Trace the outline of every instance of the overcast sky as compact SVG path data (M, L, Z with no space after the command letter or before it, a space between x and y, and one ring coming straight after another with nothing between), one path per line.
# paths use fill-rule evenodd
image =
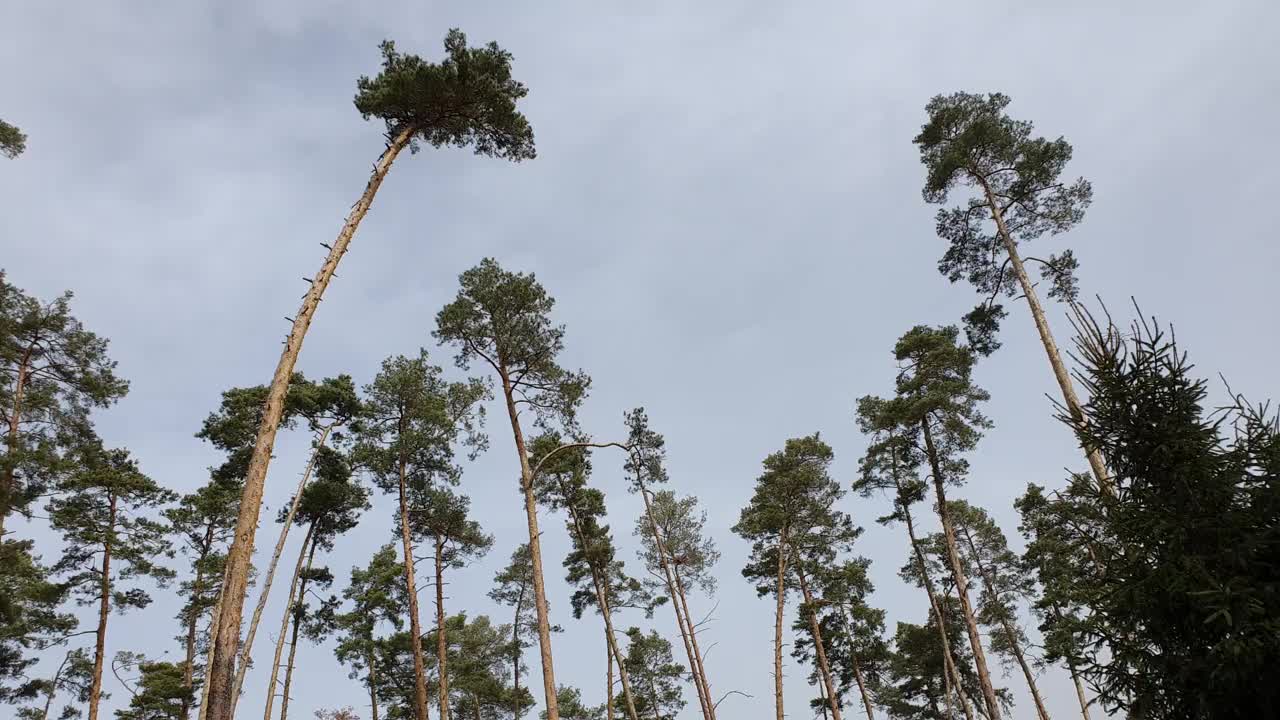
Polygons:
M225 388L267 382L300 295L382 148L380 125L363 121L350 104L357 76L377 72L381 39L434 59L450 26L513 52L515 75L531 89L522 107L535 128L539 158L516 166L453 149L401 156L357 236L309 334L298 369L316 377L346 372L366 384L385 356L430 347L440 365L452 365L428 335L460 272L491 255L509 269L533 271L558 300L554 318L568 325L566 363L594 376L583 424L596 438L618 438L623 410L643 404L668 443L674 489L701 497L721 550L719 602L696 597L695 613L716 612L703 640L714 691L743 690L722 704L722 718L771 718L771 607L739 577L748 546L730 532L767 455L789 438L819 431L835 449L834 475L847 484L865 443L851 420L856 397L892 388L891 343L914 323L952 324L975 303L970 287L949 285L934 269L943 247L920 195L923 173L912 141L931 95L960 90L1010 94L1011 113L1076 146L1069 172L1092 180L1096 203L1071 235L1036 241L1037 253L1075 249L1084 295L1100 294L1125 318L1130 296L1168 322L1220 398L1217 372L1255 400L1277 395L1274 279L1280 263L1272 204L1280 176L1278 7L1274 2L882 3L368 3L316 1L138 2L11 3L0 26L0 116L29 133L27 154L0 164L0 262L12 282L45 299L72 288L77 316L107 338L133 391L97 421L106 441L132 449L149 475L180 492L197 488L219 456L192 436ZM1001 351L978 367L995 425L972 459L972 478L956 495L988 507L1016 538L1012 500L1031 482L1060 485L1067 469L1085 468L1068 432L1050 418L1053 381L1025 306L1012 306ZM485 598L494 571L525 536L513 447L493 406L491 451L465 469L464 486L496 544L490 557L452 576L447 609L510 619ZM602 700L604 648L598 617L572 621L560 564L568 545L561 519L544 513L546 567L555 622L556 678ZM874 602L889 610L889 622L924 620L924 597L895 576L906 557L903 529L876 526L888 503L846 498L842 507L867 529L857 551L873 559ZM180 659L175 598L162 592L150 609L112 618L109 647ZM368 702L326 646L300 651L295 712ZM368 519L325 560L341 579L391 537L391 498L379 495ZM631 529L638 503L622 491L621 458L600 452L594 464L625 559L638 571ZM304 462L306 436L284 435L268 483L261 545ZM261 705L275 620L268 622L240 707L251 717ZM1079 712L1063 672L1048 670L1043 689L1055 718ZM808 671L787 660L788 716L808 717ZM669 609L653 619L623 618L677 637ZM1001 680L1019 698L1018 719L1033 714L1018 674ZM125 705L128 693L108 676L109 709ZM1062 342L1070 329L1056 306L1050 319ZM682 719L698 713L691 687ZM38 532L47 561L58 546Z

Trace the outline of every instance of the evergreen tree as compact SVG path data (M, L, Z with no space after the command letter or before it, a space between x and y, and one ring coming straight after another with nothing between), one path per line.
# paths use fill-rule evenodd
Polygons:
M533 598L536 614L546 709L551 720L559 720L553 662L535 494L536 466L532 465L519 412L522 405L533 415L535 425L546 432L557 429L570 438L577 435L576 412L591 382L584 373L566 371L555 360L563 348L564 328L551 323L553 300L532 274L512 273L501 268L494 259L486 259L460 276L460 289L454 301L445 306L437 315L436 339L456 346L458 367L467 368L473 360L483 361L497 374L514 439L527 520L533 580Z
M513 608L513 621L510 625L512 636L510 644L513 692L518 696L521 689L520 676L527 668L523 660L523 650L533 644L532 638L537 636L537 615L533 599L533 568L528 544L521 544L513 552L507 566L494 576L495 586L487 595L496 602ZM523 713L523 708L513 706L512 716L518 719ZM551 632L558 632L562 629L557 625L552 625Z
M712 539L703 536L704 515L696 511L696 498L677 499L668 491L655 491L652 486L667 483L668 477L665 468L665 438L649 427L648 417L643 408L638 408L623 415L629 431L628 445L631 449L624 467L630 492L639 494L645 503L645 516L637 521L635 534L641 541L641 556L649 573L658 581L651 585L656 592L666 592L672 603L704 720L716 720L716 706L706 673L696 627L689 609L687 588L695 587L710 595L714 593L715 581L710 569L720 558Z
M409 511L415 498L422 496L437 483L455 484L459 471L454 461L454 445L460 440L477 452L484 444L484 437L477 431L483 410L476 405L488 392L479 381L451 382L444 381L440 367L431 364L425 350L415 358L397 356L384 361L381 372L365 390L367 413L356 454L359 462L372 476L376 484L385 491L397 493L398 515L411 638L422 638L417 599L417 585L415 576L413 527ZM408 643L414 661L415 705L416 720L427 720L425 665L421 643Z
M38 654L60 643L76 626L75 616L59 611L67 593L67 586L52 579L50 570L31 554L32 541L7 540L0 542L0 703L20 703L36 697L46 689L44 681L27 677L27 670L39 661Z
M938 211L936 232L950 245L937 266L953 283L964 278L988 298L965 318L972 347L986 354L999 347L995 337L1000 319L1007 314L996 298L1021 294L1027 301L1073 426L1082 421L1080 403L1019 250L1019 245L1044 235L1063 233L1080 222L1092 198L1091 186L1083 177L1069 184L1059 179L1072 155L1072 147L1061 137L1053 141L1033 136L1031 122L1013 120L1004 112L1011 99L999 93L983 96L961 92L933 98L926 107L928 121L914 140L928 172L923 193L926 202L943 204L957 184L977 189L977 194L961 206ZM1041 263L1043 277L1051 283L1050 297L1074 304L1077 295L1076 260L1070 249L1046 259L1026 258ZM1110 486L1103 456L1094 448L1084 446L1096 480L1104 490Z
M629 639L628 651L625 662L625 669L634 681L636 709L639 716L656 720L673 720L686 705L681 686L681 681L686 669L673 661L670 643L655 632L643 633L633 626L626 631Z
M783 450L769 455L763 462L764 471L757 481L755 491L732 531L752 542L752 553L742 575L755 583L759 595L773 594L776 600L774 649L775 707L777 720L784 719L782 676L782 637L786 595L789 590L800 589L807 604L813 603L807 579L817 565L834 560L836 553L850 545L857 533L846 515L833 510L832 505L844 494L838 484L831 480L828 471L833 455L832 448L815 435L788 440ZM818 658L826 693L836 720L840 717L829 666L825 660L821 638L815 637ZM820 637L820 628L811 626L811 631Z
M0 119L0 153L10 159L14 159L25 152L27 136L17 127Z
M436 659L439 677L438 690L442 720L448 720L450 706L446 618L444 589L446 569L457 569L487 553L493 542L492 536L485 534L479 524L468 517L470 498L440 487L428 487L414 497L410 520L415 535L430 540L434 549L436 604Z
M88 701L88 720L98 719L109 612L114 606L118 613L128 608L144 608L152 597L141 587L121 587L122 582L149 577L164 586L174 575L173 571L156 563L156 558L171 557L169 527L144 515L147 510L159 508L177 498L141 472L126 450L108 450L95 445L77 452L79 468L59 484L59 494L48 502L50 525L61 533L65 551L54 570L64 575L78 602L99 605L92 684Z
M187 711L193 702L194 690L187 684L183 664L158 661L149 661L145 657L131 653L119 653L113 664L119 664L136 670L139 674L130 690L132 696L128 707L116 711L116 720L187 720Z
M41 679L33 683L34 690L44 696L43 703L18 708L17 713L18 720L49 720L55 699L63 692L71 696L58 716L59 720L73 720L80 717L82 707L87 705L92 684L93 670L93 661L84 648L76 648L65 653L52 678L47 680ZM101 697L106 698L110 695L102 692Z
M365 119L375 117L385 122L387 146L376 163L364 191L351 210L319 271L315 275L292 324L274 374L248 469L234 543L228 557L228 584L211 671L209 719L231 720L236 648L253 544L265 480L286 395L287 386L317 307L354 235L398 154L407 147L414 151L420 143L438 146L474 147L475 153L517 161L534 157L533 130L515 105L528 91L511 76L511 55L493 42L482 48L468 48L465 34L453 28L444 39L447 58L437 63L399 53L391 41L382 43L383 67L378 76L359 78L355 106Z
M894 649L888 670L889 681L881 693L881 702L891 718L906 720L949 720L956 715L946 707L946 663L941 644L937 642L938 628L899 622L894 639ZM970 657L966 651L962 638L965 632L962 613L954 600L947 598L943 604L944 633L953 639L950 645L957 657L956 665L961 679L959 695L976 698L984 694ZM1003 706L1011 704L1008 693L1002 689L996 692ZM987 717L985 705L975 701L974 706L980 716ZM935 615L929 621L930 626L937 622Z
M505 671L510 651L510 626L494 625L487 616L481 615L470 621L464 613L446 619L447 651L448 660L443 673L437 665L437 685L450 688L448 695L452 715L462 719L499 720L512 717L515 707L527 709L535 702L527 689L516 690L505 681ZM440 632L437 627L423 641L428 645L439 644Z
M580 690L572 687L561 685L558 689L558 707L559 705L562 720L604 720L606 711L605 706L590 706L583 701ZM547 719L544 711L541 715L543 720Z

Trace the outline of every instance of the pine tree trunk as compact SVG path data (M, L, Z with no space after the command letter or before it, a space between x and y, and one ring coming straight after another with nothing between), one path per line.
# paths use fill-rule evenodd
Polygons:
M913 518L909 508L904 504L898 504L902 510L917 568L922 578L932 612L937 622L944 659L944 683L947 691L944 696L948 717L953 717L954 713L952 693L961 706L967 720L974 720L973 712L963 695L962 683L951 647L945 624L945 617L922 551L914 532ZM898 483L899 493L903 489Z
M211 665L216 646L216 632L223 603L223 592L226 580L226 569L224 565L223 574L211 615L208 644L206 655L206 682L202 685L201 700L198 712L198 720L207 720L209 694L208 679L208 669Z
M1084 426L1084 417L1081 404L1076 394L1072 380L1058 349L1037 294L1028 276L1017 248L1006 225L998 203L990 186L984 178L978 176L999 235L1029 307L1056 380L1060 388L1068 414L1078 431ZM1100 489L1107 495L1113 494L1113 486L1100 450L1085 448L1086 456Z
M438 663L440 716L442 720L449 720L450 713L448 703L447 646L443 590L443 540L437 535L435 545L435 571L437 630L437 659Z
M298 591L296 600L289 609L288 614L291 618L292 625L289 654L285 670L282 695L280 720L287 720L288 707L290 702L292 678L295 664L301 616L297 609L305 600L306 585L312 568L316 545L315 538L312 539L305 570L298 584Z
M272 379L250 462L247 470L233 542L227 556L228 574L224 589L224 606L219 616L213 657L207 675L209 690L208 716L213 720L233 720L232 693L244 599L247 592L250 565L267 472L290 380L307 331L321 299L359 224L367 212L380 186L396 157L409 143L414 129L407 128L392 139L376 164L365 190L351 211L321 268L317 273L294 320Z
M506 404L521 468L521 481L525 504L533 578L535 607L537 618L539 645L547 720L560 720L555 682L547 602L545 592L536 504L534 493L532 472L514 400L512 384L503 360L499 358L500 365L499 370Z
M208 524L199 556L194 560L195 574L192 586L191 610L187 619L187 633L185 641L185 664L183 676L183 686L187 692L182 701L181 717L185 720L189 717L191 707L194 684L194 662L195 658L199 616L198 609L203 591L203 562L210 552L213 539L213 524Z
M1017 640L1018 634L1006 616L1002 612L1000 619L1002 627L1009 639L1010 646L1023 673L1033 699L1040 720L1051 720L1041 696L1033 674L1025 657L1023 650ZM990 570L982 561L968 527L962 527L961 529L974 561L983 577L984 584L995 602L999 602L999 594Z
M233 714L238 704L240 694L249 664L249 660L259 624L266 606L276 570L284 549L288 533L300 504L303 493L313 471L319 454L325 445L333 428L332 424L323 429L296 488L289 510L282 524L274 550L265 575L259 597L252 616L240 654L233 687L231 704Z
M614 657L612 643L609 642L609 632L606 627L607 680L606 705L606 720L614 720L613 696L614 674Z
M371 706L371 720L379 720L379 713L377 697L377 677L375 659L372 655L368 655L367 661L369 668L368 679L368 683Z
M874 720L874 716L873 707L865 684L865 680L861 670L860 664L855 654L852 658L852 668L854 672L855 680L858 686L868 720Z
M785 611L785 582L786 572L787 532L784 527L777 549L777 572L775 592L776 598L775 628L774 647L775 702L776 720L785 720L783 698L782 652L783 634L783 618Z
M949 559L958 598L960 602L980 684L983 694L989 720L998 720L1001 716L998 698L995 693L976 621L968 593L968 585L959 556L955 534L947 504L942 473L928 418L921 421L926 447L926 451L933 476L939 517L941 521Z
M696 635L691 624L682 584L672 566L666 545L653 515L649 491L642 484L640 491L645 507L646 516L664 575L664 580L669 592L673 599L671 604L677 620L678 627L690 664L691 672L704 720L715 720L715 710L702 664L700 651L695 645Z
M833 720L842 720L840 709L825 649L823 638L817 616L813 608L813 599L803 570L798 570L797 575L804 600L809 609L808 616L816 657L830 707Z
M1081 708L1083 720L1090 720L1089 703L1086 697L1085 691L1074 663L1068 662L1068 669L1077 693L1077 697Z
M314 521L308 528L299 552L292 578L288 600L282 619L275 647L273 660L270 671L264 707L264 720L272 720L276 689L283 651L293 608L298 599L300 581L304 568L308 562L308 551L312 544L315 526Z
M3 476L0 480L0 540L3 539L6 519L11 510L13 485L16 472L16 465L22 406L29 375L29 368L33 347L28 346L20 362L12 393L13 403L8 419L7 440L7 453L4 465Z
M46 701L41 712L40 720L48 720L49 713L53 702L58 690L58 686L66 666L70 660L73 651L69 651L64 656L63 660L60 664L46 692ZM185 713L182 720L186 719Z
M118 496L112 492L109 509L109 520L103 543L103 557L100 584L100 603L98 624L96 634L94 669L90 688L88 716L89 720L98 720L105 652L105 642L110 606L111 583L110 578L110 566L114 534L117 514Z
M415 680L415 720L428 720L427 693L425 678L425 665L421 641L422 633L420 624L414 563L414 550L410 530L408 513L407 482L407 459L405 451L401 449L399 461L399 499L401 532L404 557L404 568L410 619L411 641ZM401 420L400 437L404 434L403 420Z
M512 717L516 720L520 720L523 709L520 699L519 691L520 687L520 666L522 662L522 649L520 643L520 625L524 599L525 587L522 583L515 607L515 614L512 626L513 670L513 708Z

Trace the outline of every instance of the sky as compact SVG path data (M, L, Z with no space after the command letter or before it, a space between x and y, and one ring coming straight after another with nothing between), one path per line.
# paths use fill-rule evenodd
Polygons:
M892 390L892 342L914 324L952 324L976 302L970 287L950 284L934 268L944 248L920 192L924 174L912 140L935 93L1001 91L1014 98L1009 112L1076 147L1068 173L1093 182L1094 206L1071 234L1034 241L1036 253L1075 250L1084 297L1100 296L1121 321L1140 309L1170 323L1218 401L1230 387L1256 400L1277 396L1274 280L1280 261L1269 200L1280 181L1280 50L1273 37L1280 6L1270 2L690 3L303 2L299 0L149 3L102 1L12 4L0 26L0 116L29 133L27 153L0 165L0 262L10 281L45 299L71 288L76 316L109 340L131 393L96 419L107 443L130 448L151 477L182 493L197 488L220 456L193 436L226 388L267 382L300 296L382 148L381 127L352 108L356 77L378 71L378 42L391 37L401 50L439 59L446 30L459 26L475 44L495 40L514 54L514 74L531 90L521 106L535 129L538 158L516 165L458 150L427 150L397 161L320 308L297 368L313 378L348 373L367 384L384 357L425 348L455 376L450 351L433 343L434 314L457 292L457 274L490 255L510 269L533 272L558 301L553 318L567 327L565 365L586 370L595 380L582 414L584 429L603 441L623 436L622 411L642 405L667 441L673 489L700 497L721 552L718 597L692 599L695 613L713 615L702 638L714 692L742 691L721 705L721 718L771 718L772 607L739 576L749 546L730 532L767 455L790 438L817 432L835 448L834 477L848 486L866 442L852 422L855 399ZM973 455L970 479L953 495L987 507L1019 546L1013 502L1029 482L1060 486L1068 472L1086 467L1067 430L1052 418L1055 386L1026 307L1012 305L1000 351L977 367L994 426ZM484 594L525 531L513 448L497 404L490 407L491 449L464 469L463 488L496 545L489 555L449 580L447 609L508 619ZM602 700L604 642L598 618L572 619L560 564L568 545L562 518L543 513L544 546L553 619L566 627L554 640L557 679ZM888 502L846 497L839 506L866 529L855 551L873 560L874 600L894 622L924 620L925 596L896 577L907 556L903 528L876 525ZM324 646L300 649L294 713L349 704L367 718L366 695ZM176 600L161 591L151 608L112 618L108 647L178 660ZM378 496L366 521L323 560L341 580L391 538L392 497ZM638 573L631 530L640 503L623 491L622 457L599 452L594 463L622 555ZM306 435L282 434L270 473L259 546L272 545L275 515L305 462ZM274 621L268 620L240 708L251 717L261 707ZM1051 715L1059 719L1079 713L1068 678L1053 668L1041 680ZM787 660L788 717L809 717L807 671ZM621 620L677 637L669 610ZM1034 715L1017 673L999 680L1019 699L1015 719ZM106 710L126 705L129 693L108 675ZM25 528L51 561L58 542L38 526ZM1059 306L1049 319L1064 346L1071 330ZM284 603L278 590L265 617L277 617ZM692 687L681 719L698 713Z

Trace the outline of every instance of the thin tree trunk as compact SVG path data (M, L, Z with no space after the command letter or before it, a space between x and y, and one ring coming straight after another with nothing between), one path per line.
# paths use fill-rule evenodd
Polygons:
M499 372L506 404L521 468L521 480L525 503L533 578L535 607L537 617L539 645L547 720L560 720L556 693L548 611L545 592L536 504L534 493L532 472L514 400L512 384L503 361L499 357Z
M613 698L614 674L614 659L612 643L609 642L609 632L606 627L607 680L606 709L607 720L614 720Z
M308 528L299 552L292 578L288 600L282 619L280 628L275 647L273 661L270 669L269 680L264 707L264 720L271 720L273 711L277 681L286 637L289 629L289 623L294 605L297 600L300 581L304 567L308 564L308 551L311 546L315 527L314 521Z
M437 535L435 543L435 569L437 632L437 654L439 679L439 692L440 714L441 720L449 720L448 695L449 697L447 669L447 646L443 590L443 540Z
M696 665L699 684L705 697L707 715L705 720L716 720L716 715L714 702L703 662L703 658L697 637L697 630L687 603L687 595L678 568L673 567L673 573L676 583L677 598L683 611L684 621L688 629L688 634L693 653L693 661Z
M33 346L29 345L25 351L20 362L12 393L13 401L12 409L8 418L7 447L3 477L0 481L0 539L3 538L6 519L11 510L12 493L16 471L16 461L22 404L28 379L28 373Z
M1090 720L1089 703L1085 694L1085 690L1078 673L1075 667L1074 663L1068 662L1067 665L1076 690L1079 703L1081 708L1083 720Z
M374 168L365 190L351 211L322 266L316 275L294 320L273 376L246 476L234 538L227 557L228 569L223 611L219 615L214 656L207 675L209 688L209 717L213 720L231 720L234 712L232 705L233 682L244 599L247 591L250 564L267 473L289 383L307 331L321 299L359 224L369 209L378 190L397 155L408 145L414 129L410 127L403 130L390 141Z
M199 614L197 610L202 596L204 575L202 563L210 551L213 538L213 524L207 525L200 554L193 563L196 569L192 587L192 605L187 622L187 634L185 642L185 664L183 676L183 686L187 692L182 701L182 720L188 719L193 697L194 679L194 663L196 648Z
M379 720L378 704L377 699L377 679L375 659L372 655L368 655L367 661L369 668L368 679L368 683L371 706L371 720Z
M288 614L291 618L292 622L289 656L286 664L282 695L280 720L287 720L287 716L290 699L292 675L294 671L301 617L298 607L304 602L307 582L312 568L316 545L315 539L313 536L307 556L306 568L298 584L298 590L297 597L288 610Z
M944 697L949 717L954 715L954 709L952 705L952 692L960 704L967 720L974 720L973 712L963 695L963 686L951 647L945 624L945 617L922 551L914 532L913 518L909 508L904 504L900 504L908 531L909 539L918 570L921 575L932 611L936 619L940 637L940 641L944 656L944 683L947 692Z
M103 558L100 585L100 601L99 618L96 636L94 668L89 697L88 720L97 720L99 712L105 651L105 642L110 606L111 583L110 578L110 563L117 512L118 496L112 492L109 509L109 519L103 545Z
M420 625L414 562L414 550L410 530L408 513L407 482L407 456L402 448L399 460L399 494L400 520L404 559L405 579L409 609L415 682L415 716L417 720L428 720L427 693L425 678L425 664L421 643L422 634ZM403 436L403 420L400 431Z
M1002 612L1000 619L1002 627L1009 639L1010 645L1027 683L1040 720L1051 720L1039 691L1033 674L1025 657L1023 650L1017 640L1018 634L1006 616ZM968 527L962 526L961 530L964 537L989 593L995 602L999 602L999 595L991 571L983 562L978 552Z
M776 601L774 649L775 701L776 720L785 720L783 698L782 651L783 631L783 618L785 610L785 579L787 566L786 559L787 532L784 527L777 549L777 572L775 592Z
M1084 426L1084 415L1071 378L1054 339L1043 309L1005 222L994 193L985 178L977 176L983 188L987 203L1013 269L1027 301L1055 377L1061 391L1068 414L1078 431ZM1113 494L1113 486L1105 465L1105 460L1098 449L1085 448L1087 459L1100 489L1107 495Z
M520 666L522 662L522 649L520 643L520 624L523 607L525 587L522 583L517 600L512 628L513 639L512 643L513 651L513 719L520 720L523 709L519 693L520 685Z
M71 657L73 651L68 651L64 656L63 660L60 664L46 693L46 700L40 716L40 720L48 720L49 713L53 702L57 693L59 683L65 668Z
M240 654L233 687L231 704L233 714L238 704L240 693L247 671L257 629L267 604L277 566L283 552L288 534L301 501L304 490L316 465L318 455L325 445L334 425L331 424L323 428L297 486L287 514L281 527L275 547L264 578L261 592L253 613Z
M1001 717L999 704L990 675L968 592L968 585L958 552L954 529L947 504L942 473L928 418L921 420L927 453L933 476L939 517L943 528L947 551L958 598L961 606L979 680L990 720L997 720Z
M865 680L861 670L860 664L855 654L852 658L852 668L854 672L855 680L858 686L861 698L863 702L868 720L874 720L874 716L873 707L865 684Z
M679 631L687 653L694 682L704 720L715 720L714 705L710 696L710 691L702 665L700 652L695 644L696 635L692 629L682 584L678 582L678 574L673 570L666 545L653 515L649 491L642 484L640 493L644 502L646 515L658 554L668 592L674 597L671 604L676 617Z
M223 603L223 598L226 579L226 570L225 565L222 578L212 611L209 632L208 647L206 653L206 681L202 684L201 700L198 713L198 720L207 720L209 694L208 677L208 670L211 665L216 645L216 632Z
M826 689L827 699L830 705L833 720L842 720L839 704L831 674L822 634L816 613L813 608L813 599L804 573L801 569L797 574L805 604L810 608L808 613L811 633L815 648L815 652L821 676Z

